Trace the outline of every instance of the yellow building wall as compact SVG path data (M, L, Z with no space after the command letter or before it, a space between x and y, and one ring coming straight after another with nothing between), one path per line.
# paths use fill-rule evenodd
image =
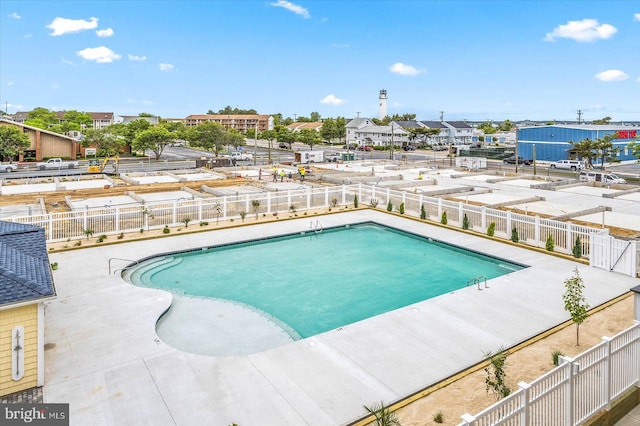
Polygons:
M37 373L38 359L37 355L38 347L38 304L34 304L10 309L0 310L0 396L31 388L37 386ZM18 381L12 380L12 356L16 356L12 353L12 331L15 326L24 326L24 376Z

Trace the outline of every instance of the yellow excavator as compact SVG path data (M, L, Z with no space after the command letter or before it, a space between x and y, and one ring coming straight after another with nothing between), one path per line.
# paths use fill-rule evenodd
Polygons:
M88 169L88 173L102 173L109 162L112 164L114 173L118 172L119 155L114 157L107 157L102 160L98 159L93 159L89 160Z

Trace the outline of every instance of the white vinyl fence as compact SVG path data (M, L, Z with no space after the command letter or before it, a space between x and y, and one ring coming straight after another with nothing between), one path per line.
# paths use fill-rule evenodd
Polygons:
M636 321L634 325L611 338L604 337L601 343L573 358L561 357L562 364L529 384L521 382L518 390L475 416L468 414L462 416L463 422L458 426L491 426L495 425L514 426L570 426L579 425L602 409L609 409L613 400L634 386L640 386L640 323Z
M604 236L601 229L495 209L379 187L372 185L357 184L317 188L305 187L301 189L232 196L204 198L166 202L149 202L137 205L90 208L79 211L15 217L7 220L40 226L46 229L47 240L51 242L82 238L87 230L93 231L93 235L105 235L161 228L165 226L178 226L187 219L193 224L231 219L240 219L243 212L250 218L253 214L266 215L353 204L356 194L360 206L376 206L382 210L391 206L392 211L398 212L402 206L406 215L420 218L423 209L427 220L440 222L443 214L447 215L448 225L462 228L465 215L470 230L485 234L490 225L494 224L495 230L494 237L510 240L514 227L517 231L520 243L536 247L545 247L548 236L552 236L554 243L554 251L571 255L577 240L581 242L581 256L590 259L591 265L636 277L638 259L635 241L627 248L627 242L618 240L608 235Z

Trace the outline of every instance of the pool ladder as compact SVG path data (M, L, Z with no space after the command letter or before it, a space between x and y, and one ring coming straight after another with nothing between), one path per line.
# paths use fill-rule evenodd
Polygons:
M310 222L310 229L311 229L317 234L322 232L323 230L323 228L318 219L315 223L315 225L313 221Z
M482 290L482 289L480 285L481 282L484 282L484 289L489 288L487 284L487 278L483 275L482 275L472 279L467 282L467 286L472 285L477 285L477 290Z

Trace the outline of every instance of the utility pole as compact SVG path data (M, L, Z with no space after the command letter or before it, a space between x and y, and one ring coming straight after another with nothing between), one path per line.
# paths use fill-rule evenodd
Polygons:
M581 122L582 111L579 109L578 111L577 109L578 119L578 124L582 123Z
M443 122L444 121L443 116L444 118L444 111L440 111L440 122Z

